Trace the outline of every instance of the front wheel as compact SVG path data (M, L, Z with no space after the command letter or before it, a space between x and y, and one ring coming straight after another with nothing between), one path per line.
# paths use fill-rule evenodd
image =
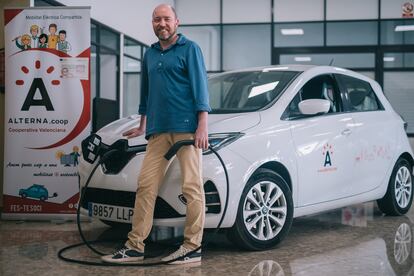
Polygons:
M379 209L384 213L388 215L398 216L407 213L412 204L413 196L412 168L409 162L405 158L400 158L396 163L392 172L388 186L385 196L377 201Z
M235 242L240 246L249 250L264 250L275 246L286 236L291 226L293 217L293 206L292 195L289 187L285 180L278 174L268 169L259 169L248 182L241 196L240 200L235 224L229 232L229 239Z

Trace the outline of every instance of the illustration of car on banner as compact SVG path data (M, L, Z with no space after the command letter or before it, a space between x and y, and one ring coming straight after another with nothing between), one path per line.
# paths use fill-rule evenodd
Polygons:
M226 165L229 174L230 186L228 208L221 228L226 228L230 239L241 246L251 250L262 250L273 247L285 238L289 231L293 218L308 215L355 204L376 200L381 211L389 215L404 215L411 207L413 196L413 154L405 130L407 125L393 109L377 82L361 74L342 68L327 66L284 65L247 69L216 74L209 77L209 92L212 111L209 117L209 143L220 154ZM113 157L106 160L98 167L85 193L82 212L98 218L110 225L130 223L137 187L137 178L146 152L136 154L120 149ZM154 215L154 224L162 226L183 226L185 221L186 203L182 196L180 167L176 159L171 160L157 198ZM221 218L226 192L225 172L216 157L208 150L203 153L203 179L206 202L206 228L215 228ZM90 138L93 152L84 151L79 164L81 190L97 161L87 162L91 157L102 156L118 139L125 139L121 133L139 125L140 116L132 115L107 125ZM143 136L127 140L129 147L148 143ZM97 150L100 144L106 150Z
M51 198L57 197L58 195L57 193L53 193L53 195L49 197L49 193L47 189L42 185L37 184L33 184L33 185L25 189L20 189L19 192L19 196L21 196L23 198L31 198L38 199L41 201L45 201Z

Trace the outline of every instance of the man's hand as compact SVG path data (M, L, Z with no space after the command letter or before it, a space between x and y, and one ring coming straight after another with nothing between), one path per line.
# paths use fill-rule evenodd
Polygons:
M207 117L208 113L206 112L199 112L198 117L199 120L198 127L195 134L195 147L198 148L207 149L209 144L208 143L208 136Z
M208 147L208 133L206 128L202 128L198 127L195 134L195 147L198 148L207 149Z
M127 137L128 139L140 136L144 134L145 132L146 131L138 127L137 128L133 128L123 133L122 134L122 135Z
M128 139L140 136L144 134L145 133L146 125L146 116L141 114L140 123L139 127L135 128L133 128L123 133L122 134L122 135L127 137L127 139Z

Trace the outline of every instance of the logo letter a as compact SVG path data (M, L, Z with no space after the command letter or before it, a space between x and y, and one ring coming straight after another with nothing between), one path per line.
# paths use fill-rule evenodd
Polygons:
M48 112L49 111L54 111L54 108L51 102L50 98L48 94L45 86L41 78L35 78L30 88L27 96L25 100L21 109L21 111L27 111L29 110L31 106L45 106ZM41 95L41 99L34 99L35 93L38 88Z
M330 155L328 150L326 153L324 167L328 166L326 165L332 166L331 161Z

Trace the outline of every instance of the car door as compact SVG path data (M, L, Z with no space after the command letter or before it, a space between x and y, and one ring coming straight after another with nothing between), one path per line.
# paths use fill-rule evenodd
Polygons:
M352 180L352 174L349 166L352 164L352 158L348 155L353 146L352 138L353 120L350 114L344 113L341 96L335 80L332 75L319 75L305 83L288 106L284 114L284 118L290 121L292 138L294 142L298 171L298 203L300 207L315 204L349 196L351 193L347 184ZM300 114L298 107L298 102L307 99L328 99L331 103L331 107L328 113L309 117Z
M28 192L27 196L32 197L38 197L38 189L37 187L33 187L33 186L29 188L28 191Z
M351 187L353 194L357 194L369 191L379 186L384 179L387 171L391 165L392 152L394 151L397 132L392 131L392 127L394 119L385 111L383 106L379 100L369 82L353 77L339 74L335 76L342 92L346 94L347 104L347 108L352 115L355 125L353 132L354 148L351 153L353 156L353 173L355 179L347 185Z

